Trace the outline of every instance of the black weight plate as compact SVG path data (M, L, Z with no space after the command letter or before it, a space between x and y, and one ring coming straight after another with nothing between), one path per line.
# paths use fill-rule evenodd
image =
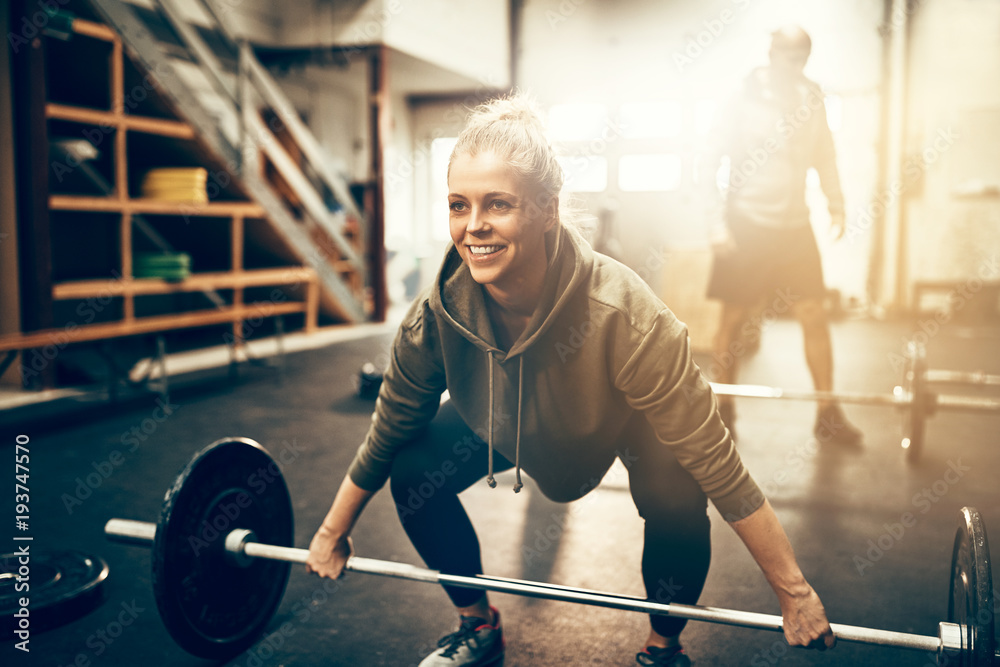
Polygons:
M155 533L152 577L157 606L166 627L176 642L193 655L219 660L237 655L253 644L269 623L282 598L290 571L290 563L255 558L246 568L233 564L224 552L225 535L238 528L253 530L259 542L283 546L293 546L293 511L288 489L276 463L260 445L250 439L230 438L214 442L194 456L167 493Z
M996 644L995 638L993 585L988 542L984 523L978 510L967 506L960 511L960 524L956 533L953 551L948 609L948 621L962 626L964 637L964 650L961 664L979 667L990 667L994 665Z
M94 610L104 599L103 585L109 574L109 567L103 559L97 556L76 551L34 552L29 550L28 563L22 563L23 554L9 553L0 555L0 639L14 638L20 619L13 616L21 609L20 598L29 598L28 614L29 630L34 633L64 625ZM26 568L27 579L18 580L22 566Z

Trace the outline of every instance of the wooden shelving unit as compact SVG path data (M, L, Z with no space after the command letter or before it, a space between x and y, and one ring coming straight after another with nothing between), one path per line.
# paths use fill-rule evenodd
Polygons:
M77 18L73 23L73 38L58 49L76 49L102 63L107 52L106 80L102 67L95 67L94 81L82 85L103 86L107 80L107 91L88 90L83 96L89 101L107 96L107 109L73 102L72 92L79 83L59 81L55 87L58 99L49 99L43 107L51 136L54 122L60 133L94 139L104 157L98 166L110 191L104 194L59 191L63 179L50 180L48 212L64 226L99 224L114 226L110 243L102 243L95 233L94 243L100 245L100 255L113 258L113 269L96 261L92 277L67 279L60 272L60 257L72 253L72 249L53 250L59 242L59 230L50 220L52 244L42 262L51 267L53 311L59 302L116 299L113 317L90 323L54 320L53 328L0 337L0 351L23 350L83 342L225 324L231 324L233 339L240 343L245 321L300 313L304 332L316 330L320 303L319 283L315 271L302 266L244 267L246 223L264 220L264 210L254 202L240 200L233 187L222 193L222 199L205 204L168 202L133 196L140 172L153 167L198 166L201 153L188 154L183 164L156 162L157 156L140 151L142 159L129 154L130 138L148 142L152 136L189 146L199 142L194 129L185 121L143 112L160 109L166 103L137 103L157 94L153 91L126 90L126 76L136 79L118 34L103 24ZM137 246L136 216L170 236L172 226L203 225L212 232L212 256L223 258L200 270L196 262L190 277L177 281L137 278L133 274L133 255ZM172 311L138 316L137 300L190 293L224 291L224 303L209 307L176 306ZM289 297L260 300L261 288L290 288ZM189 241L200 233L197 229L181 236ZM185 155L184 146L165 155ZM74 229L77 236L88 232ZM183 252L193 248L175 247Z

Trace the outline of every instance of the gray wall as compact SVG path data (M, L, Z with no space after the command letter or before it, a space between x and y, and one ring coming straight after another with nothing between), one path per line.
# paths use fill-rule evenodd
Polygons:
M979 279L1000 280L1000 159L1000 4L985 0L923 0L913 15L907 122L904 210L909 229L905 268L910 284L919 280L949 280L975 288Z

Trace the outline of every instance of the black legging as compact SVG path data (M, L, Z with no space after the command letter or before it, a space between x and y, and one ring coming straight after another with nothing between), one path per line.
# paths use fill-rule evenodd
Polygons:
M447 573L470 576L482 573L479 539L457 495L485 476L488 452L486 443L471 432L450 402L444 404L427 430L398 452L391 471L391 489L400 519L411 541L428 567ZM627 443L630 460L626 461L632 498L645 523L642 571L647 597L654 601L696 604L711 562L710 531L706 497L691 476L679 465L671 451L649 435ZM485 595L480 590L443 586L456 607L472 606ZM663 636L679 635L686 620L652 614L652 627ZM510 470L512 463L494 451L494 471Z

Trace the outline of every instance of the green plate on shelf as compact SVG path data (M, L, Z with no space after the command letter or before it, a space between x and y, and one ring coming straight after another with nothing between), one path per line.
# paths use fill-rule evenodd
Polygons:
M136 253L133 258L133 275L137 278L157 278L167 280L183 280L190 274L191 262L190 254L185 253Z

